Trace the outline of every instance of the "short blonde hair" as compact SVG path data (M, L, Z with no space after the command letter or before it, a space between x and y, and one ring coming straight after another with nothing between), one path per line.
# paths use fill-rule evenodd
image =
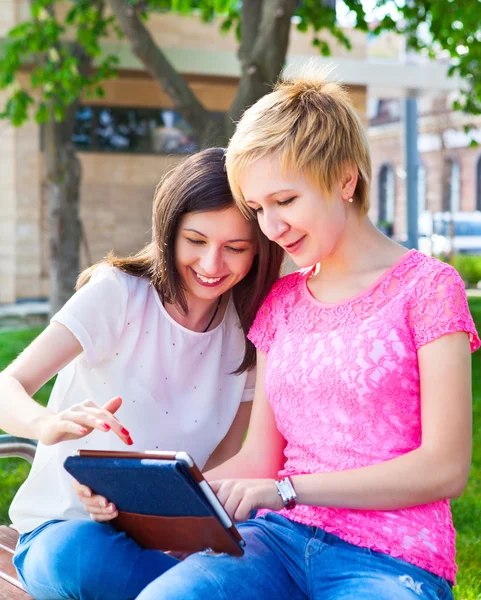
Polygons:
M244 214L252 213L246 206L238 181L240 172L255 161L273 153L279 156L282 170L302 171L324 191L330 192L335 182L341 180L346 165L356 165L358 172L358 182L353 196L363 215L367 214L369 207L369 193L371 178L371 160L369 148L363 125L346 91L339 83L328 81L323 73L311 66L296 77L279 81L272 92L264 96L245 112L238 123L226 153L226 167L230 185L237 204Z

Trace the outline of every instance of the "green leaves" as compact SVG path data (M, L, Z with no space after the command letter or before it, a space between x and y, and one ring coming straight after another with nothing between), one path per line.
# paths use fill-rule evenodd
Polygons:
M297 24L296 26L299 31L307 33L312 29L314 33L312 42L313 46L318 48L321 55L326 57L331 55L331 50L328 42L318 34L322 31L329 32L341 45L350 50L351 46L350 40L336 22L336 12L328 0L321 1L317 0L305 0L299 4L296 12ZM361 3L357 0L351 0L350 4L360 16L365 16ZM359 28L366 27L365 21L361 21Z
M12 90L0 117L7 119L15 126L22 125L29 117L29 112L33 107L35 120L40 123L45 121L52 116L57 122L65 118L66 109L84 93L90 92L99 97L103 92L100 84L105 80L116 76L118 61L117 57L111 55L101 59L101 41L113 30L114 17L104 17L104 0L78 0L64 13L57 9L58 0L35 0L31 5L31 18L13 28L9 33L3 56L0 61L0 88ZM21 90L17 82L17 76L25 62L32 65L28 87ZM95 71L91 66L94 57L99 62Z
M447 0L443 2L428 0L377 0L375 8L383 14L377 15L370 25L362 8L361 0L342 0L355 16L355 28L377 34L387 31L392 31L405 36L408 48L431 59L449 58L451 63L448 74L460 76L466 84L460 91L460 97L453 109L481 115L481 0Z
M0 118L7 118L15 126L20 126L25 122L28 117L28 111L29 105L33 104L33 99L28 93L20 89L15 89L12 93L11 97L8 99L4 109L0 114Z

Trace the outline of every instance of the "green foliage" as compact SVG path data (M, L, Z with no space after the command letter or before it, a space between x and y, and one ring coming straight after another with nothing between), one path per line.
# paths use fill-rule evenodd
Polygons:
M461 91L461 96L455 108L474 114L481 114L481 4L479 0L447 0L443 2L434 2L430 0L413 0L409 2L402 0L392 0L389 5L396 9L397 17L387 16L380 20L374 32L393 31L406 36L408 48L433 58L448 55L452 62L449 73L458 75L467 83ZM387 0L378 0L377 5L382 7L387 5ZM343 0L349 7L358 0Z
M56 6L61 0L36 0L30 4L31 18L10 30L4 53L0 61L0 88L9 89L11 93L0 116L10 120L13 125L20 126L28 119L30 107L35 107L34 114L37 123L45 122L51 117L58 121L64 120L66 108L75 102L84 91L94 90L98 93L101 82L116 75L117 57L110 55L100 60L101 41L113 26L113 17L105 18L103 1L77 0L61 19ZM21 89L16 77L24 63L33 64L28 89ZM99 58L98 68L92 72L88 67L89 60Z
M469 285L476 285L481 279L481 256L473 256L461 254L456 254L451 262L451 263L459 273L464 281Z
M336 12L334 8L324 4L318 0L305 0L299 4L295 14L298 20L297 29L302 32L308 32L312 29L313 38L312 45L318 48L322 56L331 56L331 50L327 41L319 36L320 31L329 31L340 44L350 50L351 46L350 42L344 31L336 24Z
M29 104L33 104L33 101L30 95L21 89L14 89L10 98L8 99L4 109L0 114L0 118L7 118L15 126L19 126L25 121L24 116L28 111Z

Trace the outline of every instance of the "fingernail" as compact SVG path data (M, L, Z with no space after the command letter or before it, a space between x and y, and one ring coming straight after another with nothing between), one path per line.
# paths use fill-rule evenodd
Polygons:
M79 427L79 431L84 434L87 433L88 430L87 429L83 427Z
M128 445L133 445L134 442L133 441L131 437L129 436L127 440Z
M83 493L84 496L89 498L92 495L90 490L84 490Z
M111 428L107 423L103 423L102 426L106 431L110 430Z
M121 433L125 436L129 436L130 435L128 430L126 430L123 426L121 429Z
M111 503L108 507L108 509L111 513L112 512L114 511L114 507Z
M107 507L107 503L106 499L102 499L100 502L100 506L103 508L106 508Z

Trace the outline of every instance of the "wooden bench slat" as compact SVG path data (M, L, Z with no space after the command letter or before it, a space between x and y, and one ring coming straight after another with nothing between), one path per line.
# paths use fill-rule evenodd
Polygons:
M0 526L0 600L31 600L31 598L22 588L18 580L17 574L12 562L12 559L18 538L18 533L12 528L4 526Z
M33 600L27 593L11 585L7 585L3 580L0 580L0 600Z
M17 574L14 566L12 562L12 553L2 550L0 550L0 576L4 575L8 578L10 578L16 581L17 579Z
M15 549L19 536L17 531L10 527L4 526L0 526L0 544L8 549L13 553Z

